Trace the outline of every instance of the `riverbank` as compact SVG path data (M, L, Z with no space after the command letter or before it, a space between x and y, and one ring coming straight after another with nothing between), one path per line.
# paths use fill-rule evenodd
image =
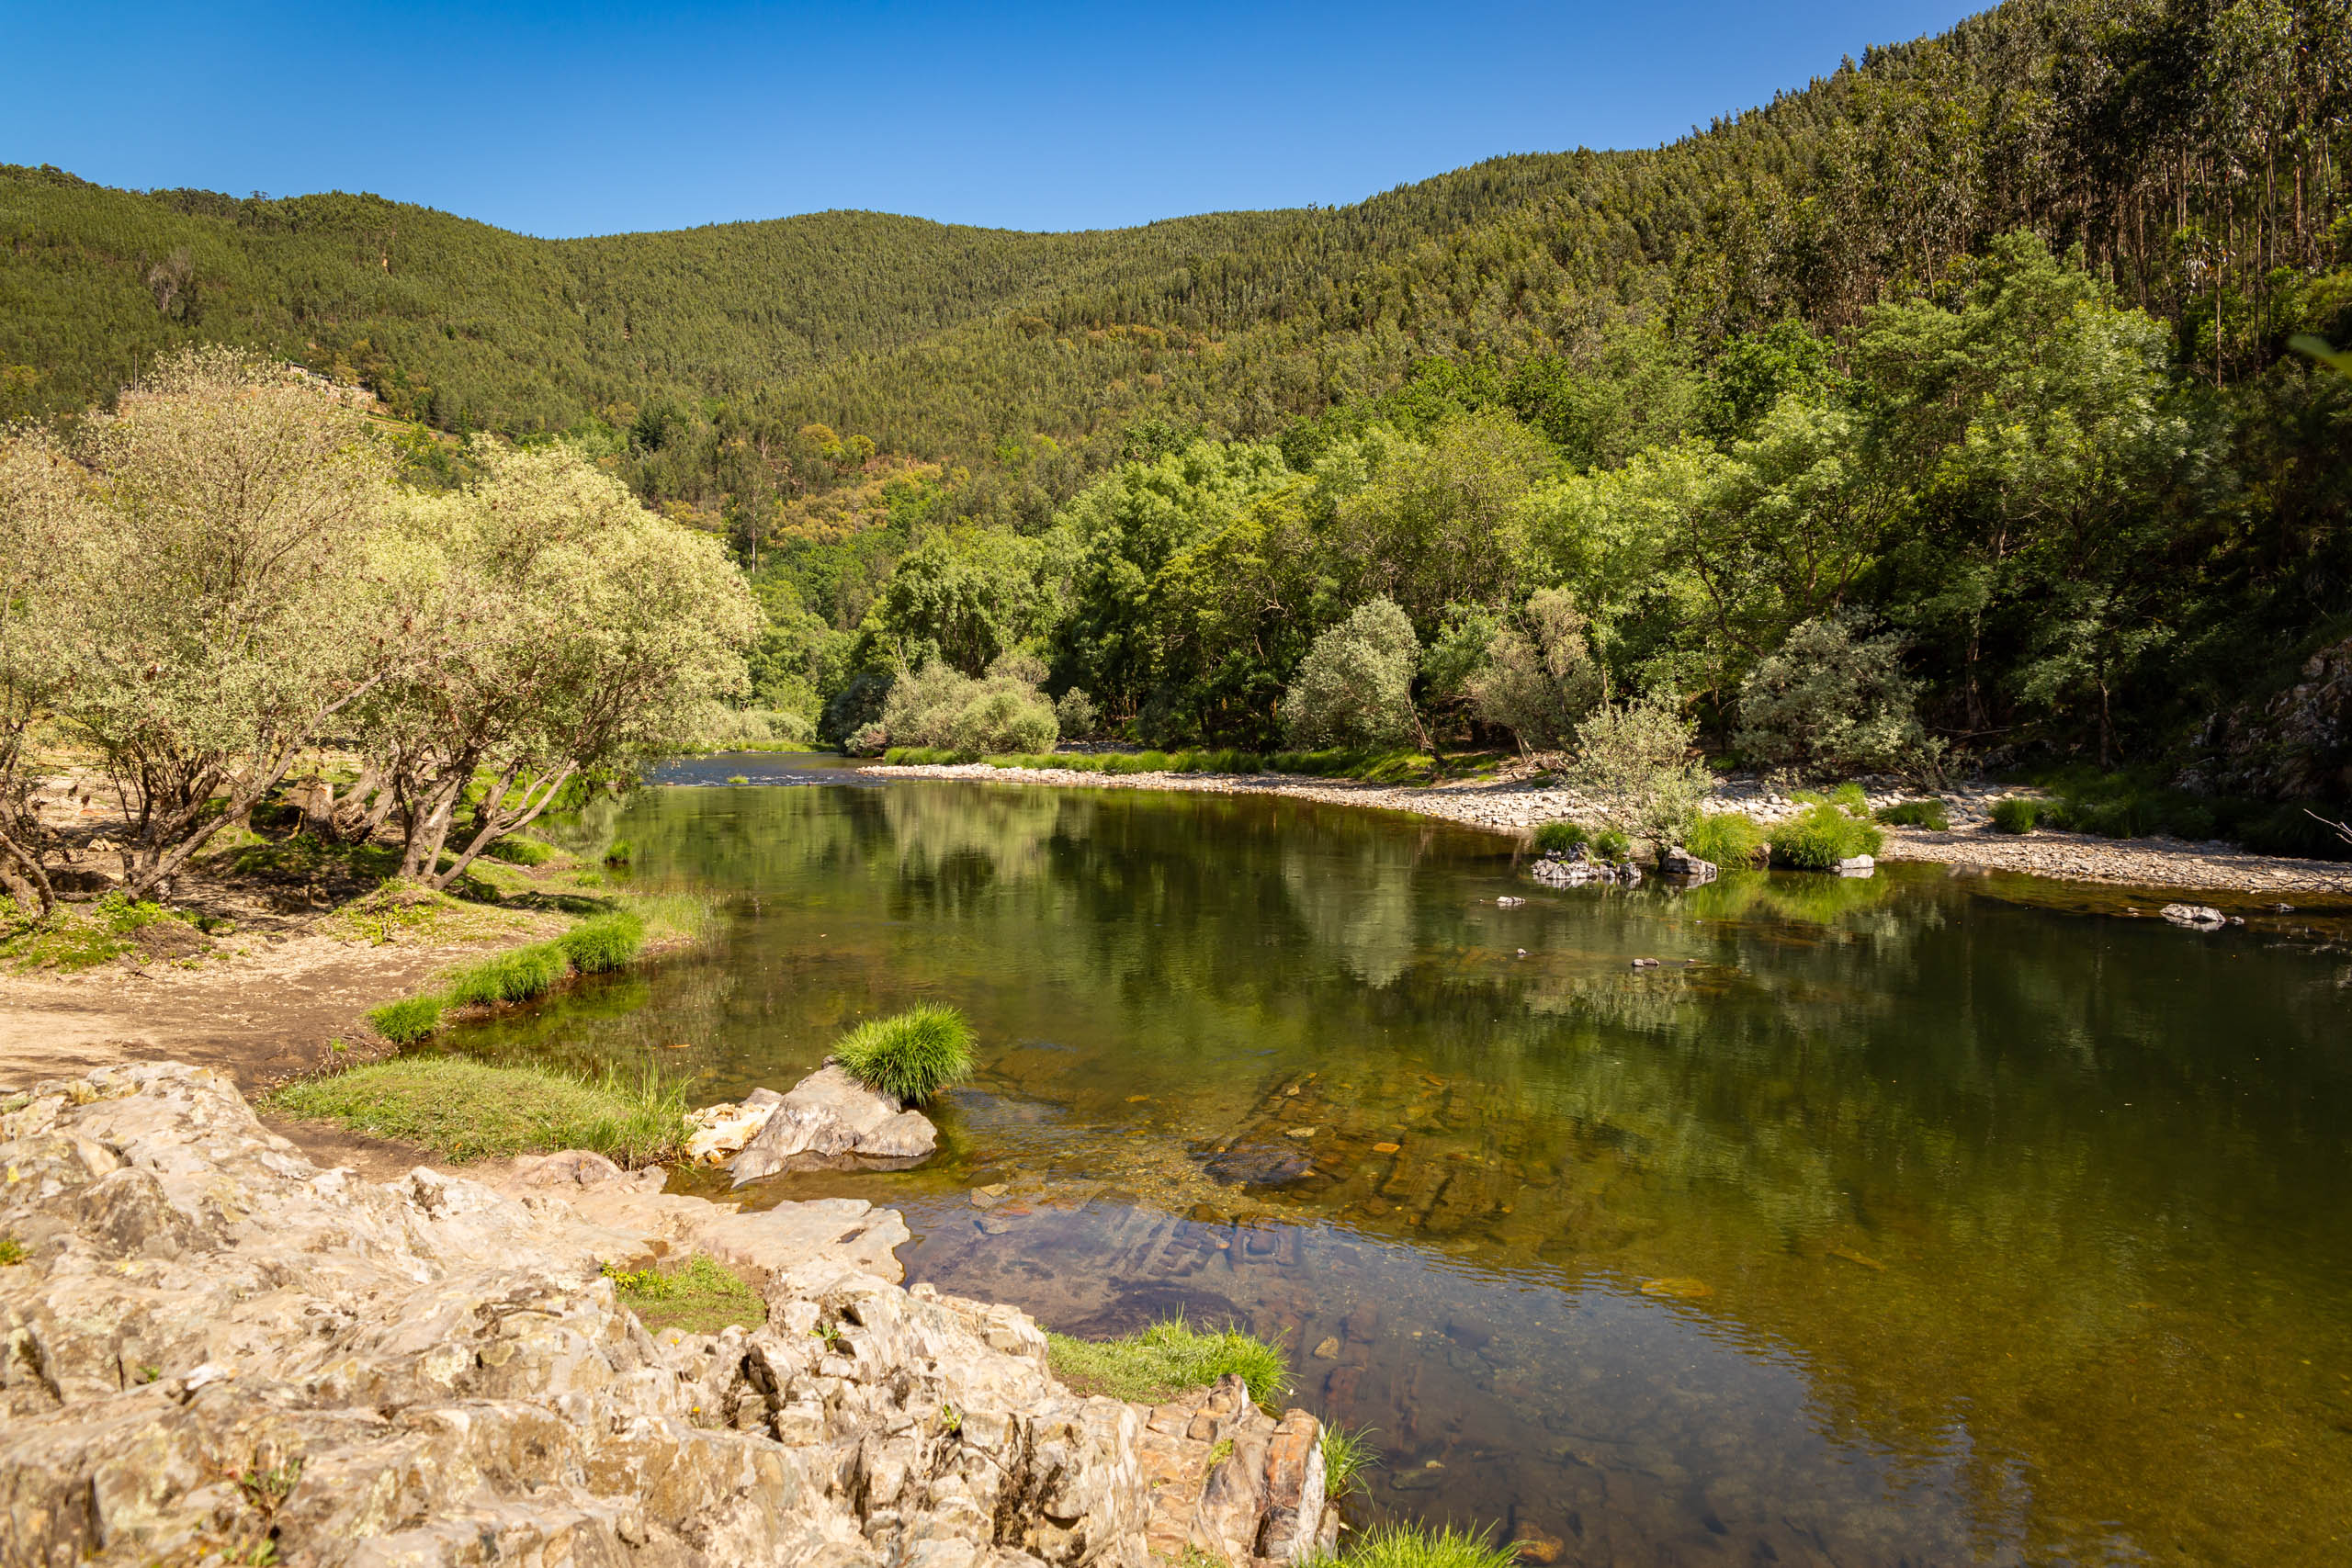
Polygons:
M2115 840L2046 830L2014 836L1992 830L1990 805L2004 795L2033 793L1979 784L1943 791L1952 825L1948 832L1886 827L1883 859L1917 861L2152 889L2293 897L2352 897L2352 863L2251 854L2228 844L2161 839ZM928 778L1088 788L1266 794L1436 818L1486 830L1520 835L1548 820L1597 818L1597 804L1536 773L1416 786L1356 784L1276 774L1140 773L1115 775L1063 769L1009 768L974 764L867 765L859 772L886 778ZM1754 779L1731 779L1717 786L1714 809L1741 811L1767 826L1802 809L1801 804ZM1872 809L1922 797L1918 792L1882 789L1866 792Z

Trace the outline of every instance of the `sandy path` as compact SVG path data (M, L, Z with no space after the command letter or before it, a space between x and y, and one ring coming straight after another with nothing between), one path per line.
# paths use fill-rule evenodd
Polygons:
M2310 897L2352 896L2352 863L2257 855L2219 842L2195 843L2162 839L2115 840L2047 830L2017 837L1989 830L1989 803L2010 791L1980 784L1946 791L1954 828L1948 832L1887 829L1883 858L1954 863L2066 879L2159 889ZM996 783L1225 793L1260 793L1425 815L1498 832L1521 833L1543 822L1566 818L1592 819L1592 804L1575 792L1528 780L1465 781L1429 786L1389 786L1276 775L1167 773L1107 774L1062 769L1003 769L978 764L867 767L860 771L888 777L960 779ZM1767 823L1798 809L1796 804L1752 781L1727 781L1717 792L1717 808L1742 810ZM1898 792L1872 791L1872 807L1912 797Z

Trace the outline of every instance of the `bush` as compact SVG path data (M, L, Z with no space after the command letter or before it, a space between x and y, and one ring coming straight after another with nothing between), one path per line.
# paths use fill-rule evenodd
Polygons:
M1516 1568L1517 1560L1513 1547L1495 1543L1490 1531L1471 1532L1449 1526L1437 1529L1385 1522L1366 1529L1339 1562L1346 1568Z
M445 990L446 1000L452 1006L490 1005L527 1000L545 994L562 979L570 966L567 955L556 943L548 942L515 949L458 973Z
M1284 697L1283 710L1286 734L1295 749L1325 745L1390 748L1401 745L1418 730L1410 690L1421 650L1409 621L1395 603L1382 595L1359 605L1345 621L1317 637Z
M1601 861L1611 863L1623 863L1630 861L1633 852L1633 842L1629 835L1616 829L1608 829L1593 837L1591 843L1594 855Z
M420 997L399 1000L373 1010L368 1015L368 1021L383 1037L396 1045L409 1045L430 1036L438 1029L446 1006L438 997Z
M1842 861L1864 854L1875 855L1883 845L1883 837L1875 827L1825 801L1810 806L1803 814L1775 825L1768 836L1773 861L1796 870L1834 871Z
M824 742L858 750L852 742L861 730L879 723L893 682L891 676L868 672L852 677L838 693L824 704L817 727L817 737Z
M892 683L880 720L888 745L929 747L972 753L1047 750L1060 733L1055 709L1029 679L1032 661L1009 662L1011 656L977 681L940 660ZM853 738L853 750L864 750L864 735Z
M1887 825L1921 828L1938 831L1950 830L1950 820L1945 802L1940 799L1905 801L1875 812L1875 820Z
M643 923L636 915L624 910L590 919L555 942L573 970L583 975L616 971L632 961L642 948L645 938Z
M1996 802L1991 809L1992 825L1996 831L2011 834L2025 834L2033 830L2039 816L2039 804L2032 799L2017 796L2007 796Z
M928 1101L942 1089L967 1079L973 1070L973 1032L959 1010L950 1007L924 1004L887 1019L865 1021L847 1032L836 1043L831 1055L850 1074L869 1088L915 1106Z
M286 1086L264 1097L264 1105L288 1115L335 1122L355 1131L420 1145L440 1157L456 1160L572 1148L591 1149L626 1164L650 1163L682 1144L686 1133L684 1082L665 1082L650 1074L632 1082L609 1072L595 1079L542 1067L494 1067L463 1057L429 1055L401 1057Z
M554 846L536 840L510 836L495 840L482 851L483 856L508 863L527 866L542 865L558 857L562 852Z
M609 866L627 866L632 864L635 852L633 845L628 840L615 840L606 850L603 858L604 863Z
M1681 716L1679 699L1671 692L1660 691L1626 704L1604 704L1577 728L1578 756L1566 772L1571 786L1600 801L1608 827L1623 838L1650 840L1662 850L1681 830L1698 807L1712 793L1713 779L1693 755L1694 725Z
M1190 1388L1211 1385L1228 1373L1241 1375L1254 1402L1267 1406L1288 1392L1290 1369L1281 1348L1230 1326L1217 1332L1195 1332L1180 1317L1152 1325L1135 1334L1108 1341L1081 1340L1057 1334L1048 1334L1050 1365L1055 1375L1081 1393L1102 1393L1125 1402L1161 1403Z
M1902 771L1932 766L1939 746L1927 736L1913 709L1917 688L1900 669L1901 641L1893 635L1857 640L1845 622L1832 618L1805 621L1789 632L1779 650L1761 660L1741 684L1736 747L1761 764L1816 774L1871 771Z
M1533 835L1533 845L1538 851L1547 854L1568 854L1588 841L1589 834L1582 826L1571 820L1564 819L1543 824L1536 829Z
M1083 688L1072 687L1055 702L1055 709L1060 738L1064 739L1081 739L1090 738L1097 732L1101 723L1100 710Z
M1764 855L1766 849L1764 831L1752 818L1738 811L1696 814L1682 837L1685 852L1725 869L1754 866Z
M1532 595L1517 623L1497 628L1487 647L1485 666L1465 683L1474 713L1486 723L1510 730L1527 750L1555 750L1567 743L1578 722L1602 699L1602 683L1586 638L1587 623L1565 592L1545 589Z

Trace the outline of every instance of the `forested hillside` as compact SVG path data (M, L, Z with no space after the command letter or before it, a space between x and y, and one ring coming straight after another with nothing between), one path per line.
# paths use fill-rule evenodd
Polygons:
M1893 688L1950 753L2190 768L2241 790L2341 795L2347 726L2283 739L2262 706L2352 626L2346 387L2287 349L2293 333L2352 336L2343 173L2352 107L2352 12L2343 0L2013 0L1939 37L1885 49L1663 149L1504 157L1337 209L1208 216L1111 233L1024 236L853 213L576 242L539 242L363 196L260 199L102 190L46 169L0 175L0 386L17 413L64 412L105 396L157 346L215 336L282 351L441 429L566 435L680 519L727 532L771 604L770 696L808 711L932 653L972 673L1016 646L1045 656L1053 688L1085 685L1114 722L1152 738L1271 740L1307 648L1370 596L1388 596L1453 664L1416 673L1416 699L1439 728L1510 729L1470 697L1496 637L1542 644L1530 595L1558 594L1612 688L1671 687L1720 748L1738 750L1749 685L1824 626L1899 661Z

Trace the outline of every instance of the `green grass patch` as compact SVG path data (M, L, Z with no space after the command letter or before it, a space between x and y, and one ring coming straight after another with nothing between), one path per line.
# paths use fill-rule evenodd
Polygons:
M611 1072L595 1078L549 1068L493 1066L459 1056L416 1055L353 1068L338 1075L298 1081L264 1096L263 1104L282 1114L336 1122L354 1131L418 1145L445 1159L461 1160L574 1148L591 1149L628 1166L650 1163L676 1148L686 1135L684 1083L663 1080L650 1071L634 1080Z
M606 1265L604 1274L614 1280L618 1303L635 1313L649 1332L674 1328L693 1333L717 1333L734 1324L753 1329L766 1323L766 1305L757 1292L739 1274L707 1256L696 1254L683 1266L670 1270L620 1270Z
M692 894L661 894L653 895L621 895L620 907L638 916L643 925L648 941L659 942L697 942L707 937L717 920L717 908L708 897Z
M633 844L626 839L618 839L608 845L602 858L603 863L608 866L628 866L633 863L635 852Z
M841 1037L831 1054L854 1077L872 1089L895 1096L911 1105L928 1101L943 1089L968 1078L973 1068L973 1032L961 1012L950 1007L924 1003L893 1017L862 1022Z
M231 846L225 843L205 857L209 860L223 848L228 867L233 874L293 881L314 882L338 879L373 885L398 874L403 852L397 847L370 844L351 845L326 841L308 834L299 833L278 841L249 837Z
M1180 1317L1155 1324L1127 1337L1097 1342L1048 1333L1050 1366L1055 1375L1078 1393L1104 1394L1125 1402L1162 1403L1191 1388L1212 1384L1229 1372L1242 1376L1255 1403L1269 1407L1289 1391L1289 1366L1280 1348L1229 1326L1222 1331L1198 1332Z
M428 996L401 999L373 1010L368 1015L369 1023L385 1038L397 1045L407 1046L427 1038L439 1029L446 1005L439 997Z
M1517 1560L1512 1547L1496 1542L1492 1530L1471 1531L1449 1526L1435 1529L1390 1522L1376 1525L1362 1533L1341 1557L1320 1559L1313 1568L1328 1568L1335 1562L1348 1568L1515 1568Z
M1587 830L1580 825L1571 820L1563 819L1542 824L1534 830L1532 842L1536 850L1546 854L1568 854L1585 844L1589 837Z
M563 978L571 966L566 953L557 942L542 942L511 950L458 973L442 993L448 1005L491 1005L525 1001L544 995Z
M1865 854L1876 855L1883 844L1883 835L1874 825L1827 801L1818 800L1801 814L1773 825L1768 837L1774 863L1799 870L1834 871L1841 861Z
M0 939L0 958L17 969L71 973L96 967L141 948L138 933L149 927L175 920L194 930L200 927L196 918L147 900L132 900L119 893L109 893L88 904L58 904L45 919L23 920L13 902L0 897L0 914L15 920Z
M1686 852L1723 868L1738 869L1758 865L1767 852L1765 832L1752 818L1740 812L1699 813L1687 827L1682 842Z
M1633 848L1631 839L1625 832L1616 829L1605 829L1593 837L1590 841L1593 853L1598 859L1611 863L1623 863L1631 860Z
M2039 820L2040 806L2035 800L2018 796L2007 796L1995 803L1990 813L1993 829L2002 833L2020 835L2031 832Z
M0 1267L12 1267L23 1263L26 1255L22 1245L12 1236L0 1235Z
M543 865L560 857L564 852L555 846L535 839L509 836L495 840L483 850L483 856L507 863L527 867Z
M634 912L620 910L586 920L552 944L561 952L572 970L582 974L608 973L621 968L635 959L645 943L645 923Z
M1886 825L1919 828L1938 831L1948 831L1951 826L1946 802L1937 799L1907 801L1879 809L1874 815L1877 821Z
M1334 1500L1356 1489L1365 1472L1379 1463L1379 1452L1370 1440L1373 1429L1367 1427L1352 1429L1327 1423L1323 1427L1319 1444L1326 1467L1327 1494Z

